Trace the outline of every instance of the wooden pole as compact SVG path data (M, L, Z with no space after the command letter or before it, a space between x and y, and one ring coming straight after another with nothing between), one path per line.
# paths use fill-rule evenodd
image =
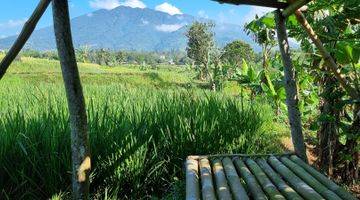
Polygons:
M330 54L326 49L317 35L300 10L298 10L294 12L297 19L297 20L302 26L307 33L310 38L318 49L324 60L329 67L332 73L333 73L340 83L340 84L354 100L359 99L359 93L352 87L348 81L340 72L340 70L334 60Z
M281 14L280 10L276 10L276 24L278 41L283 63L284 67L285 77L286 100L288 111L288 116L290 124L292 140L296 154L302 158L303 160L307 162L306 147L304 141L304 137L302 132L301 115L299 108L298 101L299 103L299 97L297 84L296 79L296 73L291 61L289 44L286 31L286 26L285 24L286 20Z
M34 30L37 24L41 17L44 13L49 5L51 1L52 0L41 0L38 5L37 7L29 19L25 24L20 34L15 42L1 62L0 65L0 81L4 75L9 67L10 65L22 49Z
M310 2L312 0L296 0L298 1L293 1L287 8L282 11L282 15L286 18L292 14L297 10L301 8L303 6Z
M58 52L60 60L67 98L70 116L71 138L72 160L72 177L73 199L89 199L89 175L91 166L88 134L87 127L87 119L84 98L78 69L72 40L70 23L68 5L68 0L53 0L53 11L54 27Z

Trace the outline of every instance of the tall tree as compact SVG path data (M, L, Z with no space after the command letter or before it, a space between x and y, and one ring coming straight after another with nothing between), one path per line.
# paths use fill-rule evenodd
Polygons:
M244 60L248 63L250 63L254 62L255 58L255 54L253 48L248 44L240 40L236 40L228 44L224 47L222 57L221 55L221 60L226 63L228 63L236 68L241 66L243 64L243 60Z
M188 57L194 61L198 68L199 74L199 79L205 80L209 78L209 69L211 58L211 53L215 45L214 40L214 33L212 30L215 24L211 23L199 22L195 21L191 26L186 34L188 40L187 53Z

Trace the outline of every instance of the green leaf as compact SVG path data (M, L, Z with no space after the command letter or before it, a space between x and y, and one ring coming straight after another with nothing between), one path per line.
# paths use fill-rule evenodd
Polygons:
M341 135L340 134L339 141L342 145L346 145L347 139L347 135L345 134Z
M244 60L246 59L242 59L242 75L247 75L248 74L248 70L249 68L246 61Z

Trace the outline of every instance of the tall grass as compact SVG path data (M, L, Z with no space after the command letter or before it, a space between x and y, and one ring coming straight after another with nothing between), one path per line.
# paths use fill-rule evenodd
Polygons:
M84 81L84 89L86 97L92 158L91 191L93 199L136 199L153 197L183 199L183 162L187 155L196 154L235 153L260 153L280 151L277 141L278 135L274 133L270 107L252 102L243 102L239 99L219 93L210 93L199 90L188 91L180 87L175 90L158 90L153 87L146 87L142 84L136 87L128 87L128 84L119 84L115 80L100 84L105 75L97 75ZM0 84L0 199L47 199L53 196L53 199L63 199L68 197L71 189L71 170L70 129L64 89L59 78L52 75L41 75L41 79L22 74L18 79L11 73Z

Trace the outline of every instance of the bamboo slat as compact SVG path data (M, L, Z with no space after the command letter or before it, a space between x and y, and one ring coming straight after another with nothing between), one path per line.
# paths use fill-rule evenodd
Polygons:
M249 199L245 190L240 181L240 179L233 164L231 159L227 157L222 160L227 178L233 195L234 199L239 200L247 200Z
M265 160L265 159L262 158L257 160L257 163L277 187L280 191L287 199L296 200L302 200L303 198L283 180L282 179L269 165Z
M301 167L290 160L286 157L281 157L280 159L283 164L284 164L290 169L299 177L316 191L320 194L327 199L332 200L341 200L341 198L339 197L333 192L327 188L318 181L307 172Z
M257 164L254 160L250 159L246 159L246 161L245 161L247 165L255 176L258 181L261 185L263 189L269 198L269 199L274 200L286 200L284 196L278 191L276 187L271 181Z
M186 162L186 199L189 200L200 200L200 194L199 183L198 170L199 166L198 165L198 161L190 158L191 159L188 158Z
M246 166L244 162L240 159L239 158L235 158L234 161L236 168L241 175L244 179L246 183L247 184L253 198L253 199L258 200L264 200L268 199L261 188L253 174L250 171Z
M317 199L318 200L324 200L324 198L308 185L298 177L289 169L284 165L275 157L269 157L268 161L271 166L289 183L295 191L297 191L304 199L311 200Z
M220 199L226 200L227 199L231 199L231 195L229 186L228 186L226 177L225 176L224 169L223 167L220 159L215 159L212 161L213 167L213 171L216 182L216 187L219 200Z
M344 189L329 179L324 175L309 165L308 165L295 155L294 155L290 157L291 160L303 168L310 174L325 186L334 192L340 197L344 199L351 200L357 200L357 199Z
M205 158L204 158L199 161L200 165L201 181L202 199L207 200L216 200L216 198L213 181L212 178L212 172L209 160Z

